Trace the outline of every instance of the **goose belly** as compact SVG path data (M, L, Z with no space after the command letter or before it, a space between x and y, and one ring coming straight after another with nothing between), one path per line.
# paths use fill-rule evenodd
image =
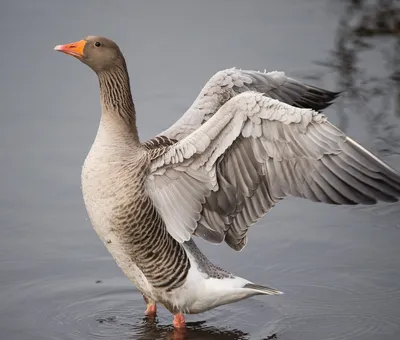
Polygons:
M145 276L135 262L131 252L127 249L127 245L121 239L118 234L118 226L110 222L107 217L102 213L102 209L99 206L97 209L92 207L90 200L87 203L87 210L93 227L99 237L117 264L125 274L142 293L148 296L152 296L151 292L152 290L150 285Z
M125 240L121 232L121 227L118 222L118 209L121 205L119 202L131 200L132 188L118 187L115 177L109 176L104 176L100 174L91 167L85 166L82 170L82 189L85 206L92 225L95 231L113 258L124 273L144 295L151 297L152 288L146 277L140 269L135 261L135 255L132 248Z
M89 155L85 163L82 173L82 188L85 205L93 227L117 263L128 277L144 294L153 299L167 305L169 301L169 292L175 291L184 285L190 268L190 262L183 247L169 234L162 218L153 204L144 187L145 175L141 169L145 168L142 162L136 162L132 166L131 162L105 162ZM166 298L163 292L167 293Z

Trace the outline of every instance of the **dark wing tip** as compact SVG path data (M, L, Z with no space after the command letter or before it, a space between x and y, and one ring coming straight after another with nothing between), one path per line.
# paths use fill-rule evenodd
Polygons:
M320 111L330 106L337 97L343 93L343 91L334 92L320 88L307 84L302 84L307 88L307 92L299 99L293 103L293 107L294 106L301 108L309 108L318 111Z

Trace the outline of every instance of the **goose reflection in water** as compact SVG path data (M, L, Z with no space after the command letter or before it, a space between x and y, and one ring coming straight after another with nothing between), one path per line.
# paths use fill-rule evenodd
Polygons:
M175 329L169 325L160 325L157 318L148 318L144 318L142 323L135 325L132 334L134 334L130 339L145 340L163 339L174 340L181 340L188 339L195 340L206 339L211 340L215 339L222 340L245 340L249 339L249 334L236 329L218 328L211 326L207 326L206 321L188 322L185 329ZM274 334L271 336L263 338L265 339L277 339Z

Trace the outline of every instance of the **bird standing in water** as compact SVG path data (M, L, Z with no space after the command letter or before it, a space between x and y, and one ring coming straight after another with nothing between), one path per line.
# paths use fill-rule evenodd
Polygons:
M374 204L378 201L395 202L400 195L400 175L389 166L351 139L329 122L321 110L328 106L338 94L301 83L280 72L265 73L232 69L226 69L215 74L204 87L193 104L177 122L164 132L143 144L139 139L136 124L136 116L125 59L116 43L104 37L90 36L70 44L55 46L56 50L74 56L90 67L98 76L100 88L101 116L98 132L82 168L82 186L84 201L93 227L121 269L142 293L147 304L146 314L156 314L156 303L162 303L174 316L173 324L177 328L185 327L184 313L198 313L259 294L272 295L282 294L278 290L253 283L214 265L200 252L193 239L194 235L214 243L225 242L237 252L246 245L248 228L267 213L277 202L288 196L302 197L317 202L332 204Z

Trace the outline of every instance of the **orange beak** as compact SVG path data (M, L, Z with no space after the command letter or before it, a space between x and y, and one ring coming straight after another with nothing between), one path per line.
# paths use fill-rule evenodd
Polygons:
M75 57L79 59L83 59L83 53L86 42L85 40L81 40L79 41L63 45L57 45L54 49L57 51L64 52L62 53L68 54Z

